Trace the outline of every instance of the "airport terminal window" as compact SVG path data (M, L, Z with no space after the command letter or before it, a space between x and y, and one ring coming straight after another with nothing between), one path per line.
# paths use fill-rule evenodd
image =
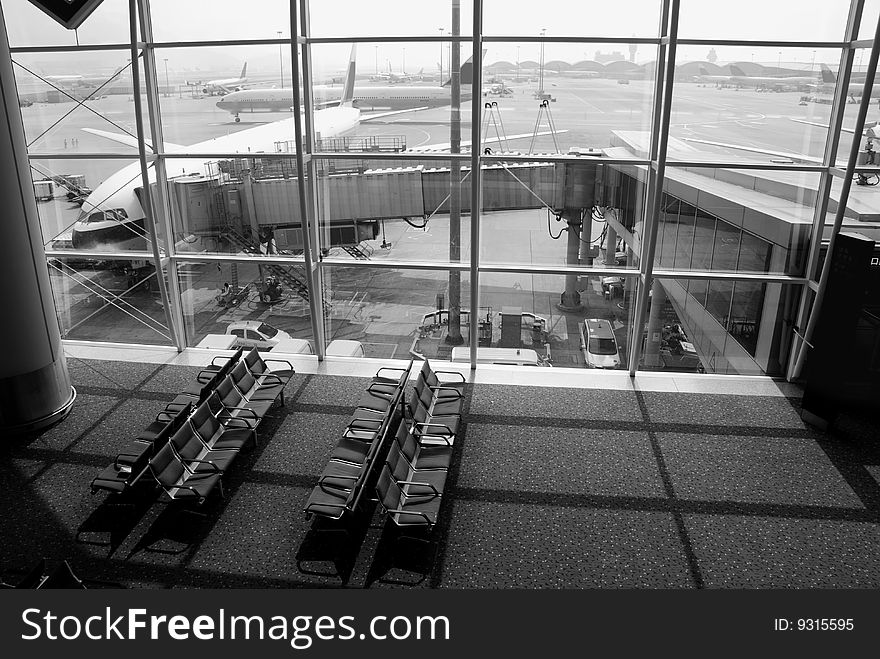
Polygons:
M691 265L692 252L694 247L694 238L695 234L694 221L696 210L694 206L686 202L682 201L679 208L678 228L674 253L674 260L671 266L676 269L689 269Z
M413 17L406 2L385 0L378 7L353 1L309 2L310 26L290 35L290 11L301 7L287 0L256 0L244 15L234 2L146 0L154 34L144 47L156 64L150 75L140 62L141 89L134 90L128 50L77 49L73 44L128 43L128 2L107 0L75 35L54 26L25 0L2 0L13 47L71 46L70 52L12 52L46 248L51 252L58 315L68 337L170 344L170 333L156 284L139 196L143 195L134 108L138 93L145 109L141 135L150 140L150 112L156 107L165 142L156 155L168 176L155 191L160 245L178 274L171 300L182 312L187 345L224 343L234 336L256 342L282 340L307 352L315 350L319 322L327 338L360 341L368 357L403 356L415 348L449 359L453 353L430 342L443 332L454 296L469 321L471 248L478 249L480 308L473 312L480 347L534 349L543 364L586 366L581 346L583 320L594 317L612 322L623 365L630 342L636 295L635 279L592 275L589 268L622 265L610 252L622 250L629 267L638 268L648 210L647 165L606 165L586 188L601 191L582 215L593 218L575 259L560 210L566 202L544 174L571 166L550 156L591 148L617 160L643 159L651 152L657 43L627 43L631 37L657 39L661 2L650 0L593 11L555 0L542 7L539 29L534 6L484 0L482 90L462 88L462 138L466 152L475 120L483 137L482 207L470 213L470 159L461 162L459 235L456 242L448 207L450 161L427 157L418 149L449 152L452 119L446 87L454 47L463 64L472 53L473 2L461 1L460 45L449 43L452 1L426 5ZM708 8L683 0L678 36L733 40L757 35L793 44L782 48L731 42L678 46L664 188L658 217L655 269L796 274L802 270L820 173L787 171L780 164L821 162L841 49L798 45L797 40L842 41L848 1L835 0L784 20L739 21L731 8L698 32ZM780 322L803 286L704 279L668 283L667 324L685 323L709 372L778 372L767 356L786 347L761 324ZM301 36L300 53L309 55L315 138L314 178L296 169L292 86L305 77L291 65L291 45ZM354 36L357 42L354 110L346 124L329 104L341 96ZM307 212L317 211L316 247L306 263L299 194L308 194ZM188 41L279 40L279 44L191 45ZM130 260L105 261L101 253L137 250ZM501 161L507 150L535 157L531 163ZM521 308L519 340L508 317L507 308ZM480 218L480 245L471 245L471 216ZM674 166L675 161L725 162L721 167ZM868 2L861 31L876 18L877 3ZM845 158L853 137L844 131L836 158ZM857 103L845 107L843 127L853 125ZM866 48L855 53L854 80L858 79ZM470 117L473 94L481 95L480 116ZM77 259L56 258L60 250L77 250ZM667 363L697 367L679 354ZM119 335L108 336L104 319L114 323ZM615 246L606 244L613 228L619 229ZM259 157L258 152L290 154L282 158ZM745 161L761 170L730 166Z

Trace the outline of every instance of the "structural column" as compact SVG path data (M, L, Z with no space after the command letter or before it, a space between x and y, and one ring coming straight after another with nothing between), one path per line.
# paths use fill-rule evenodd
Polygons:
M0 222L0 281L5 283L3 300L4 314L8 321L0 324L0 343L5 349L0 362L0 438L10 432L34 430L47 426L65 417L71 408L75 395L68 372L55 310L32 181L30 176L25 136L21 118L4 17L0 7L0 169L4 174L0 179L0 199L4 200Z
M615 229L614 229L609 222L606 226L606 249L604 262L607 267L616 267L616 261L615 254L616 256L617 233Z
M582 226L581 221L581 214L579 209L565 208L562 213L562 217L567 223L567 244L566 265L577 267L580 263L579 259L580 251ZM565 289L562 294L558 308L564 311L578 311L582 309L579 290L578 292L579 277L577 273L568 273L565 278Z
M651 297L644 352L644 366L650 368L656 368L661 366L659 351L662 338L662 324L661 313L667 301L665 290L659 280L655 278L652 283L650 298ZM639 328L636 328L636 336L640 336Z

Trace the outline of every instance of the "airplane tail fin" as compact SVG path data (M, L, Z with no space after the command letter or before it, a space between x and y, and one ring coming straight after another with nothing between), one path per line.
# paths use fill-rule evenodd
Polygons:
M247 66L247 62L245 62L241 71L240 78L242 79L246 78Z
M460 84L465 85L473 85L473 66L472 55L463 63L460 69ZM451 78L442 85L445 86L450 86L452 82ZM484 59L488 49L483 49L482 54Z
M705 66L701 65L697 68L699 68L699 73L704 76L709 75L708 71L706 70Z
M730 64L730 70L733 75L744 77L749 77L745 73L740 67L735 64Z
M340 106L351 105L353 99L356 71L356 43L353 43L351 51L349 64L343 84L343 92L340 102Z
M832 84L836 84L837 80L835 74L831 71L829 67L823 63L824 64L820 64L821 74L821 78L823 83Z

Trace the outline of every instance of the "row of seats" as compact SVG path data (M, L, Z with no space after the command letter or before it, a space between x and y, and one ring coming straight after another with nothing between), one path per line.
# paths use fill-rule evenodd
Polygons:
M399 417L398 411L412 366L412 360L405 369L383 368L374 377L361 398L349 423L343 432L305 506L306 517L310 519L314 515L335 520L341 520L358 510L363 494L369 490L375 482L375 469L384 458L394 424Z
M401 422L382 468L376 487L379 503L394 524L400 527L422 527L429 531L437 522L453 454L453 442L461 424L464 376L456 372L434 371L426 359L421 368ZM439 375L456 376L454 381L441 381Z
M148 472L166 495L173 500L191 500L201 504L220 482L220 478L233 462L235 456L249 442L256 444L258 426L276 400L283 397L284 388L295 373L290 363L282 360L289 368L271 371L255 349L245 355L241 349L220 364L214 359L211 366L199 373L196 382L179 395L91 483L92 493L102 490L119 493L129 490Z

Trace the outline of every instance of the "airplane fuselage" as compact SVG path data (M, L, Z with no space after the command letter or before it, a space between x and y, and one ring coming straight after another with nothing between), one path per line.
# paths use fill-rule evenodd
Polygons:
M440 107L451 103L450 87L415 85L413 86L362 86L354 88L353 106L362 110L399 109L407 109L417 107ZM293 94L290 88L243 90L229 94L216 104L219 108L237 116L242 113L293 111ZM341 87L316 86L313 90L314 99L317 104L329 103L340 98L342 91ZM471 99L471 87L462 85L462 100Z
M72 240L74 249L99 249L103 246L110 250L131 249L147 249L143 238L145 215L135 190L142 187L140 164L136 162L121 169L100 184L83 202L81 214L73 227ZM295 141L294 118L289 118L176 149L178 153L218 154L216 158L212 157L174 158L166 161L167 177L172 178L183 175L205 175L207 164L229 154L255 155L261 153L287 152L287 145ZM345 106L316 111L314 118L314 130L323 137L333 137L343 135L356 127L360 120L360 110ZM155 182L155 168L149 167L148 174L150 183Z

